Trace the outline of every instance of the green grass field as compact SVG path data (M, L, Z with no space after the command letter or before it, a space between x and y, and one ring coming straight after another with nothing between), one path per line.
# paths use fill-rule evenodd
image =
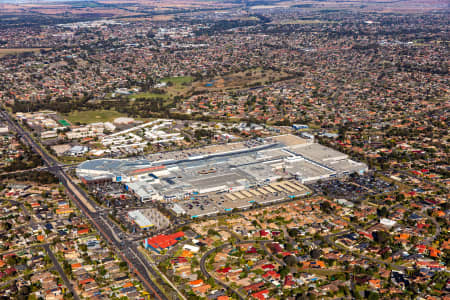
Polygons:
M113 110L92 110L90 111L78 111L72 112L66 115L65 114L65 118L71 122L72 124L76 124L77 122L82 124L86 124L98 122L103 122L112 121L116 118L121 117L126 117L126 115Z
M169 95L173 96L187 90L193 81L195 79L191 76L183 76L181 77L173 77L165 78L161 81L163 82L172 83L172 85L167 87L166 89L167 89Z
M170 77L162 79L162 82L171 82L176 86L180 86L186 83L189 83L193 81L193 77L191 76L183 76L179 77Z
M161 82L167 82L165 83L171 82L172 84L161 89L167 93L163 94L153 93L149 92L145 92L129 95L128 98L133 99L133 98L137 99L144 98L153 99L158 98L162 98L165 100L169 100L169 98L182 92L188 88L185 84L189 84L189 83L193 82L194 78L190 76L184 76L180 77L170 77L162 79Z

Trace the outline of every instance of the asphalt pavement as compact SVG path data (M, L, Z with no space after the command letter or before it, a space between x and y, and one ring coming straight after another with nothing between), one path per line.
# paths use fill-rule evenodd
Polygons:
M164 294L146 273L146 269L151 270L158 276L159 276L150 264L144 266L143 262L137 259L128 259L129 255L138 252L133 243L123 240L117 238L117 235L123 232L113 222L107 219L100 220L98 212L93 211L89 206L96 207L95 203L93 203L82 189L72 181L71 177L66 174L63 168L64 165L59 163L44 150L27 132L10 117L8 113L4 111L0 111L0 115L8 122L10 128L18 133L22 141L30 146L40 156L47 166L47 170L56 175L64 186L69 196L74 202L85 216L89 219L94 226L101 235L116 252L129 266L132 272L134 272L141 281L148 292L152 294L156 299L163 300L168 300Z
M49 245L47 244L43 246L43 247L52 261L53 265L60 275L64 283L69 290L72 294L75 300L80 300L79 296L78 295L75 291L70 281L67 277L57 259L54 254L51 250Z

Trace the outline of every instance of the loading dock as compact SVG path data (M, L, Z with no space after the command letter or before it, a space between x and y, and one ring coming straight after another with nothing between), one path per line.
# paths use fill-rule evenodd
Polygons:
M226 194L225 196L229 199L233 201L237 200L238 199L231 194Z
M263 188L258 188L258 190L256 190L264 195L270 194L269 193L269 192Z
M233 195L240 199L245 199L246 197L242 194L239 192L234 192Z
M291 187L284 183L280 183L279 186L290 193L294 193L295 191L295 189L291 188Z
M279 188L278 184L271 184L270 187L279 192L284 192L284 191L280 186Z
M247 191L244 190L239 192L249 198L251 198L254 196L252 194Z
M270 187L270 186L266 186L263 188L271 193L276 193L277 191Z
M255 196L261 196L261 193L253 189L248 191Z

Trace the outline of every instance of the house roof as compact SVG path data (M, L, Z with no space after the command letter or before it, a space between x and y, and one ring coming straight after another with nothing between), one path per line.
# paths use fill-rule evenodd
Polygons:
M276 272L272 270L267 271L265 274L262 275L263 278L269 278L267 277L275 278L279 278L280 276L281 275Z
M245 288L244 286L244 290L248 292L249 291L255 291L262 287L264 284L264 282L262 281L246 286Z
M265 270L268 269L273 269L276 267L272 264L265 264L267 265L263 265L261 268Z
M257 292L251 295L253 297L257 299L262 300L266 299L267 295L268 297L269 290L265 289L264 290Z
M232 269L229 267L226 267L216 270L217 273L227 273Z
M194 286L198 285L203 284L203 280L202 279L198 279L198 280L191 281L190 280L189 285Z
M192 289L194 292L205 293L212 287L208 284L204 284L206 285L202 285L197 287L193 287Z

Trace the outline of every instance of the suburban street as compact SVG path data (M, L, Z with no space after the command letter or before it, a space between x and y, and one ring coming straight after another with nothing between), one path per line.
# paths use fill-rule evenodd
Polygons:
M122 230L107 218L101 218L99 214L95 208L96 206L89 198L83 190L74 183L70 176L66 174L62 167L64 166L56 161L37 143L33 139L27 132L10 117L8 113L4 111L0 111L0 115L7 121L11 128L19 134L23 142L32 148L35 152L39 154L44 162L47 166L47 170L51 172L57 176L66 189L69 196L83 213L91 222L100 234L117 253L129 266L131 271L135 273L147 289L156 299L163 300L167 299L164 294L152 280L145 270L153 270L153 275L158 276L157 272L154 271L152 266L144 260L140 260L136 258L139 254L135 245L127 240L120 239L117 236L122 234Z
M206 278L208 279L212 277L217 284L230 291L240 299L243 300L245 299L242 295L223 282L215 278L213 277L215 276L210 275L206 268L205 263L207 258L214 252L222 249L226 247L227 246L231 245L231 243L227 243L220 246L216 248L213 248L207 251L202 257L200 261L200 267L201 271ZM244 241L247 242L252 242L250 241Z
M212 277L217 284L230 291L240 299L245 299L240 293L229 286L225 283L215 278L213 277L215 276L210 275L205 265L207 258L213 253L219 251L224 248L233 244L229 243L226 243L218 247L208 250L202 257L200 261L200 267L201 271L206 278L208 278ZM267 243L273 242L273 240L238 240L240 241L236 241L236 244L259 243L260 243L261 246L263 250L267 252L265 245Z
M56 269L60 275L64 283L68 289L69 289L73 296L75 300L80 300L80 299L78 295L75 291L72 284L71 283L58 261L48 244L47 244L43 246L43 247L52 261L53 264Z

